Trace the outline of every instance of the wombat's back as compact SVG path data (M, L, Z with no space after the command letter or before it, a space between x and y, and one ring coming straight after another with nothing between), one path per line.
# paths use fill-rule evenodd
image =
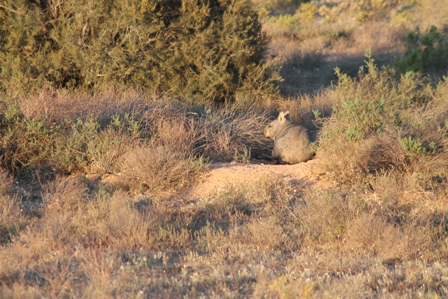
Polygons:
M274 139L274 149L272 153L274 159L282 163L293 164L309 161L314 156L314 152L306 129L299 125L293 124L288 117L289 112L280 112L279 117L268 125L263 132L265 136Z
M314 152L307 131L304 127L298 125L294 125L289 127L287 131L282 137L277 139L274 144L273 158L278 160L282 163L293 164L309 161L314 156Z

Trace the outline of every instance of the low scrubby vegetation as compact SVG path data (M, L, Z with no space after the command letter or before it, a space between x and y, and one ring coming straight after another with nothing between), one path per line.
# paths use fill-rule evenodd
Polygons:
M91 189L86 181L79 178L57 178L43 186L44 201L41 210L42 216L34 224L19 212L22 204L9 198L8 217L4 221L15 226L2 225L2 230L8 231L9 239L2 250L2 296L7 297L109 297L136 296L149 297L206 296L212 293L230 296L279 297L286 296L319 298L329 293L354 298L376 294L380 296L401 296L419 294L423 296L446 295L447 283L445 279L447 250L442 209L436 213L424 205L397 205L392 193L380 202L366 200L363 195L352 190L307 190L282 179L267 177L265 181L236 190L232 189L218 196L201 198L195 205L170 200L161 202L152 197L133 198L123 191L106 191L100 184Z
M320 148L328 160L327 166L335 167L335 180L347 180L352 183L364 179L370 175L377 175L383 173L419 173L421 186L424 190L428 180L434 180L440 171L444 173L446 169L446 150L444 146L446 142L446 101L444 94L448 84L443 80L435 87L426 79L415 73L409 72L405 74L399 75L391 68L378 69L373 60L368 57L367 65L365 71L360 73L360 79L356 80L338 72L339 80L338 88L334 89L332 96L337 99L334 103L332 117L325 122L321 132ZM347 155L347 151L351 151L352 155Z
M355 298L448 297L448 100L446 18L436 18L440 1L355 1L330 5L316 1L255 1L258 17L244 1L185 1L113 1L101 4L49 1L8 1L0 5L1 51L0 136L0 298L194 297ZM254 183L246 183L186 200L185 194L213 162L249 162L253 159L269 159L272 145L261 133L279 110L289 110L293 120L307 127L315 144L318 172L325 183L316 188L313 184L270 175ZM166 62L180 68L164 72L166 65L150 66L155 49L164 49L160 54L178 60ZM282 96L277 95L275 66L283 66ZM321 86L310 91L304 84L318 75ZM207 60L211 65L189 61L192 47L198 50L194 58ZM433 14L432 25L421 19L420 12ZM199 41L212 35L216 39L211 45ZM261 25L271 38L270 44L261 29ZM164 80L153 79L164 74Z
M121 95L113 92L93 96L86 94L65 92L61 93L48 90L34 97L21 98L4 104L4 113L1 119L2 144L1 149L1 166L14 173L44 168L57 174L90 173L106 174L121 172L135 172L137 167L155 167L152 172L145 171L148 177L168 166L164 163L177 161L184 166L176 171L176 175L186 174L195 169L200 170L210 161L230 161L235 157L250 151L253 157L262 157L268 154L269 141L262 139L262 130L268 119L265 111L253 109L243 110L232 108L211 111L206 108L194 108L177 101L163 100L158 96L129 91ZM78 101L93 103L85 107L79 107ZM146 165L141 164L143 158L147 161Z

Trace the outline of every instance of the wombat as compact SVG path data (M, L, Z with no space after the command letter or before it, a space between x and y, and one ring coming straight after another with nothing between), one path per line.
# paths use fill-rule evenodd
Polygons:
M313 158L314 153L306 128L291 122L288 115L289 111L285 112L280 112L278 118L270 123L263 131L264 136L274 140L274 148L272 152L273 159L280 163L293 164L307 161Z

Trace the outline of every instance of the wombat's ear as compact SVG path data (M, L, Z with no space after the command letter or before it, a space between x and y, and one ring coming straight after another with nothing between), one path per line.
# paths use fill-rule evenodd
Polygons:
M278 118L280 121L284 121L287 117L288 114L289 116L289 111L284 112L282 111L281 111Z
M282 111L279 113L278 120L283 121L284 119L284 112Z

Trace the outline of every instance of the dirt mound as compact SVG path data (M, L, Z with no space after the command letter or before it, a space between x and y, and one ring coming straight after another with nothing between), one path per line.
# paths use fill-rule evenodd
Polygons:
M249 163L239 163L235 162L227 163L212 163L207 171L204 172L198 180L188 189L177 192L166 191L158 194L161 198L175 198L182 201L194 200L206 196L211 196L225 192L231 188L237 189L241 186L254 185L268 178L276 179L281 178L290 180L291 183L310 188L321 187L329 187L333 184L327 180L318 159L316 158L307 162L291 165L285 165L275 164L265 161L252 161ZM91 177L90 180L98 180L106 185L114 187L119 187L123 185L122 179L119 175L111 175Z
M314 159L307 162L293 165L279 165L258 161L254 161L250 163L215 163L211 165L209 170L203 174L200 180L191 189L186 192L185 196L190 199L197 198L206 195L212 195L224 192L229 188L237 188L242 185L253 184L268 177L289 179L293 184L297 184L306 187L313 187L327 185L324 179L323 173L321 173L318 160Z

